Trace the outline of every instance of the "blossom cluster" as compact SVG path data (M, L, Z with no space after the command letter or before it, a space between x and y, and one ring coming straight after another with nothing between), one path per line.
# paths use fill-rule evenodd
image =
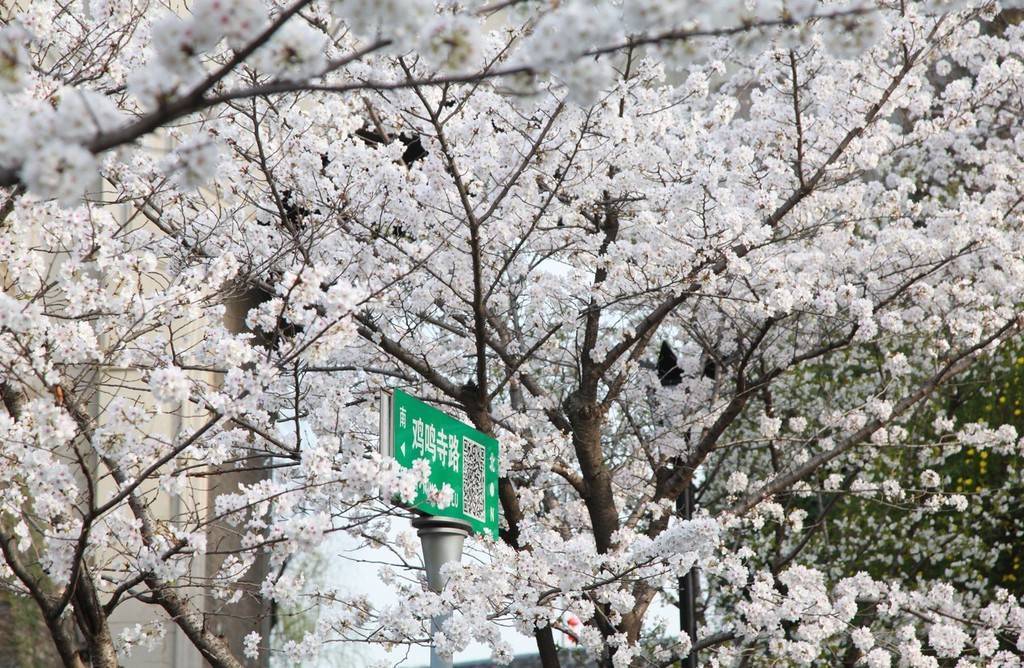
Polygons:
M0 33L0 438L0 581L58 616L87 600L67 587L92 587L96 619L115 619L131 596L161 608L206 655L252 659L277 650L297 664L337 641L374 642L384 649L433 642L446 655L482 641L500 663L512 659L505 630L573 642L607 665L668 664L698 647L710 666L757 660L807 666L843 655L869 666L1019 665L1024 619L1019 586L974 567L988 559L1013 578L1014 477L1024 451L1019 425L965 412L984 367L997 368L1019 328L1024 293L1023 130L1016 93L1024 83L1024 29L992 30L993 3L688 3L686 13L670 2L446 3L412 0L265 3L260 0L198 0L176 15L130 0L33 4ZM444 507L462 490L432 487L426 460L406 470L377 453L380 392L398 386L501 441L501 538L472 537L444 592L429 592L421 579L409 508L421 494ZM385 554L379 575L401 604L380 603L321 581L298 566L341 535ZM210 604L241 611L254 592L281 611L319 610L304 638L211 637L201 622ZM696 569L704 615L697 637L658 630L653 611ZM113 644L122 654L164 641L163 627L129 626ZM452 613L432 637L430 617Z

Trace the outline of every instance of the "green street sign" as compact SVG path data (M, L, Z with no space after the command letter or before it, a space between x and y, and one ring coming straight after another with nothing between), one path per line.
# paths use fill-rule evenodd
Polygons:
M452 504L442 509L429 502L425 490L421 489L412 508L431 515L458 519L469 523L474 533L498 537L498 489L499 444L496 440L397 389L392 392L382 391L380 430L381 454L395 458L402 467L411 468L416 460L425 459L430 465L429 483L441 490L446 483L452 488L454 494Z

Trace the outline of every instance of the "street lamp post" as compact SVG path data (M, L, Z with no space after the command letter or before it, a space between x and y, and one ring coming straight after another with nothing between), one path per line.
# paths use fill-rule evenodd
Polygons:
M413 527L417 529L421 545L428 586L432 592L441 593L448 579L443 577L441 571L443 565L450 562L461 562L464 542L470 531L470 524L456 519L429 516L412 520ZM431 668L452 668L453 664L452 660L441 657L436 648L433 637L441 628L450 615L434 616L431 621L431 655L430 664Z
M689 635L692 643L691 651L680 662L680 668L696 668L697 662L696 592L698 583L696 565L678 580L678 591L681 632ZM682 371L677 365L678 359L667 342L663 340L656 366L661 386L666 387L676 386L681 383L683 378ZM691 520L694 506L694 487L691 473L691 481L676 500L677 516L683 520ZM715 379L718 370L714 362L710 360L704 364L703 374L706 378Z
M465 539L472 532L481 536L498 537L499 515L498 489L500 445L496 439L397 389L381 391L379 452L383 457L393 459L402 469L414 469L422 461L430 465L429 479L413 500L402 503L421 515L411 523L418 530L428 585L431 591L441 593L447 583L441 572L443 565L450 562L460 563ZM431 619L431 668L452 668L452 661L439 655L432 639L442 628L448 615L439 615ZM426 492L428 488L441 489L447 487L454 491L449 503L439 507Z

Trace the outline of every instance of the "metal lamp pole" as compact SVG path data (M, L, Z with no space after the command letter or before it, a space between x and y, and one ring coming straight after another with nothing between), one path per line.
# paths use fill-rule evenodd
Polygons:
M438 593L442 591L447 581L441 574L441 567L448 562L461 562L464 542L470 531L470 524L452 518L422 517L412 521L413 527L417 529L421 544L428 585L431 591ZM444 622L449 618L450 614L434 616L431 621L431 655L430 664L431 668L452 668L453 660L443 658L438 654L433 638L434 634L441 629Z
M681 631L689 635L693 645L689 654L680 660L680 668L696 668L698 655L696 648L697 639L696 616L696 593L698 584L696 567L694 567L678 580L678 593ZM656 366L661 385L666 388L680 384L683 378L681 369L677 366L678 360L667 341L663 341L659 353ZM676 511L681 520L692 520L694 501L694 487L692 480L676 500ZM709 360L704 366L703 375L708 378L715 379L718 370L714 362Z
M693 646L690 652L680 663L680 668L697 668L697 652L696 648L697 638L696 609L697 570L695 565L678 580L680 611L680 622L681 630L689 635ZM677 511L681 518L687 520L692 519L694 490L692 482L677 499Z

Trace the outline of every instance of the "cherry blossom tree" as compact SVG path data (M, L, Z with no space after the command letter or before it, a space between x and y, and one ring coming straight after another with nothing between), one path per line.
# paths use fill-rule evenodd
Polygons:
M535 637L543 666L559 666L556 639L566 635L606 666L668 666L697 651L706 665L1020 666L1024 655L1024 608L1015 593L953 570L916 577L851 570L875 538L867 507L886 503L918 519L972 512L972 500L940 471L966 449L1005 456L1012 480L1022 445L1015 430L948 411L950 388L1018 336L1024 286L1021 104L1024 34L994 2L503 2L198 0L170 10L142 0L97 0L79 3L34 2L9 11L0 34L0 267L0 396L0 584L35 604L65 665L109 666L167 630L156 622L113 634L109 621L129 600L161 610L212 666L241 666L273 651L299 663L333 640L400 648L432 640L446 653L480 640L508 661L507 627ZM405 471L375 452L379 390L400 386L501 440L501 538L473 540L444 593L425 589L411 531L392 533L429 473L429 463ZM379 575L403 603L385 606L298 577L287 567L338 531L391 554ZM224 639L206 624L208 611L248 598L321 613L304 639L271 648L266 633ZM649 614L695 568L700 575L699 633L660 634ZM917 550L935 535L925 530L885 549ZM697 509L681 517L676 499L693 487ZM430 639L430 616L449 611L451 619Z

